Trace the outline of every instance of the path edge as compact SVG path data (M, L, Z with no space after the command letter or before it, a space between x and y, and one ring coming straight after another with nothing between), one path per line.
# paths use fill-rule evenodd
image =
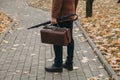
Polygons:
M12 30L14 25L15 25L15 21L13 19L12 21L9 25L7 29L1 34L0 35L0 44L1 44L5 37L9 32L9 30Z
M95 52L98 57L100 61L104 66L106 70L112 79L113 78L115 80L120 80L116 73L115 72L107 62L97 47L93 42L91 38L89 37L87 33L81 25L79 21L77 19L74 23L76 24L78 28L82 31L84 36L87 40L90 45Z

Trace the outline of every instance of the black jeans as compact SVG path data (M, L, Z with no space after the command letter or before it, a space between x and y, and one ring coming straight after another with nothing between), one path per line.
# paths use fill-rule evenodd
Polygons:
M72 29L73 31L73 21L68 21L66 22L58 23L60 27L65 27L70 29L71 33L71 41L72 39L71 44L70 42L67 46L67 58L65 64L66 62L66 64L71 66L73 64L73 60L74 46L73 33ZM63 63L62 58L63 60L63 46L55 45L53 45L55 56L54 61L54 65L57 67L61 67Z

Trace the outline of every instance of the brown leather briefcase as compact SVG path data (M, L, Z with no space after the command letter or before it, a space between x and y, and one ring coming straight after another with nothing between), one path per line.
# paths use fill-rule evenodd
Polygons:
M66 28L54 27L45 27L40 31L41 35L41 39L42 43L52 44L57 45L65 46L69 44L71 41L71 36L70 29Z

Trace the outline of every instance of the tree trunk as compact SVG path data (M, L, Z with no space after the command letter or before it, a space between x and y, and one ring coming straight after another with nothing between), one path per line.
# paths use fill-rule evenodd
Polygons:
M95 0L86 0L86 17L91 17L92 15L92 9L93 1Z

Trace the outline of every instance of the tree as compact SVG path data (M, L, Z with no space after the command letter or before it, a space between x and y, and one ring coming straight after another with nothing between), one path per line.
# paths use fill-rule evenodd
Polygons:
M93 1L95 0L86 0L86 17L91 17L92 15L92 9Z

